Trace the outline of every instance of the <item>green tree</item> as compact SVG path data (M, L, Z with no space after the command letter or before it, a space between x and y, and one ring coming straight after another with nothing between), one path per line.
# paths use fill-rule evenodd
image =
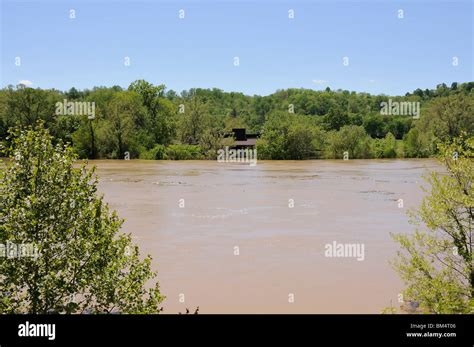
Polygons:
M309 127L302 134L320 130L337 131L348 125L362 126L371 138L375 157L385 157L383 150L387 133L391 133L404 144L404 155L410 157L423 157L436 154L437 143L448 140L462 133L472 134L474 130L473 93L474 82L448 85L441 84L434 89L423 91L419 89L402 97L391 97L395 101L421 102L421 119L414 119L409 116L379 115L381 102L387 101L388 96L337 90L318 91L300 88L281 89L267 96L250 96L237 92L228 92L215 88L211 89L195 88L181 92L166 91L164 84L155 85L144 80L136 80L125 90L117 86L78 90L74 88L64 92L29 88L23 85L17 87L9 86L0 91L0 141L8 147L9 143L5 138L9 127L31 125L42 119L56 141L71 142L81 158L121 158L125 149L134 157L162 157L162 146L179 143L199 145L204 152L205 157L212 157L221 136L236 127L246 128L248 133L267 132L258 142L260 149L259 153L267 158L292 159L296 152L300 158L301 151L292 151L290 147L302 149L296 136L289 140L289 128L294 125L288 122L289 111L295 114L294 120ZM55 115L55 102L65 100L77 102L95 102L95 120L75 115ZM142 110L135 112L123 111L117 110L117 103L127 104L131 101L119 101L132 94L139 95ZM322 149L319 133L313 136L312 145L305 147L304 157L318 157L318 153L313 153L313 148ZM332 145L339 136L331 132Z
M316 157L317 155L314 141L317 141L322 135L322 131L314 129L315 128L302 123L297 123L290 126L285 140L286 152L286 158L290 159L297 160L312 158Z
M142 98L143 104L148 111L149 121L148 127L150 128L156 143L163 144L168 144L175 132L175 125L173 119L175 112L172 102L165 98L165 85L160 85L156 86L144 80L137 80L130 84L128 90L138 93Z
M291 119L296 120L296 115L291 116L286 112L279 111L270 113L267 117L267 120L263 128L262 134L261 138L257 140L257 151L260 159L279 160L283 160L287 158L286 154L287 146L285 142L290 124L291 124Z
M378 114L379 115L374 115L366 116L363 121L363 124L364 128L368 135L369 135L373 138L382 138L384 137L386 133L385 128L384 117Z
M417 127L412 128L404 138L404 151L406 157L415 158L426 157L435 151L432 148L429 140L431 133L428 134L420 132Z
M344 156L344 152L348 152L349 158L351 159L366 158L371 158L370 143L370 138L367 134L362 126L356 126L353 125L341 127L340 131L333 131L328 133L327 144L325 148L327 158L342 159Z
M160 293L158 283L148 289L144 285L156 275L151 269L151 257L140 260L138 247L132 244L130 235L119 233L122 222L97 195L97 179L93 170L87 170L84 164L81 168L73 168L75 158L71 148L52 144L50 135L41 124L34 129L13 131L13 141L9 153L12 160L0 176L0 243L28 244L37 247L37 257L0 258L0 313L106 313L116 312L127 313L158 313L163 297Z
M210 159L216 159L218 150L226 146L232 146L234 141L232 137L225 137L225 133L217 127L211 128L206 128L200 138L200 146L204 152L205 158Z
M394 158L398 155L396 151L397 145L395 137L392 133L388 132L384 139L384 145L383 154L384 158Z
M458 137L464 132L470 135L474 134L474 99L472 95L456 94L433 100L427 108L422 110L420 121L418 125L418 129L426 133L431 133L435 135L434 141L437 142L441 141L446 142ZM445 88L440 84L439 91L444 95Z
M404 291L404 300L408 302L416 302L421 312L442 313L474 313L474 266L473 262L474 230L474 153L474 137L463 141L458 140L448 146L440 146L441 157L448 174L434 172L426 179L430 186L418 211L412 212L412 222L419 226L425 226L412 234L399 234L392 236L402 247L392 265L407 285Z
M83 118L80 120L80 124L78 128L72 135L72 139L74 146L75 151L78 153L79 158L97 159L97 143L96 127L97 119L91 119Z
M3 96L0 100L0 118L3 118L4 129L8 129L12 127L34 125L38 120L42 120L56 140L70 140L70 134L74 129L74 125L69 123L63 122L58 127L58 120L63 117L55 114L56 108L55 106L56 102L62 102L63 98L59 92L54 90L43 90L38 88L34 89L20 84L16 88L10 87L4 90Z
M372 139L372 151L375 158L393 158L397 157L397 143L395 137L390 132L382 139Z
M126 151L130 152L131 148L134 143L137 129L137 125L144 124L144 110L139 95L133 92L125 91L116 93L111 100L108 106L108 111L107 118L102 127L104 129L101 135L101 139L102 145L100 146L109 157L118 158L123 158ZM133 151L132 156L138 155L137 151Z
M325 117L325 123L328 131L329 130L338 130L342 127L349 124L349 117L346 112L339 107L335 107L337 108L331 108L328 113Z
M21 125L21 126L34 125L38 120L42 120L49 125L54 121L55 113L55 102L60 100L59 94L53 91L35 89L22 85L18 85L16 89L10 88L8 90L7 108L5 109L7 124L9 127Z
M394 135L396 139L402 139L405 135L411 129L412 123L413 122L411 117L403 116L394 116L389 119L386 123L385 128L386 131L390 132Z
M208 105L203 102L198 96L194 96L191 101L184 105L184 113L180 114L179 129L180 138L183 143L195 145L200 143L201 139L205 131L210 125L210 121L208 111Z

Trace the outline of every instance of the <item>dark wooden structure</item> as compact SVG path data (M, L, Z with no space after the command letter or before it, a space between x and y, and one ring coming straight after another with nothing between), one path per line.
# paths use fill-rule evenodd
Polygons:
M257 139L261 135L257 134L247 134L245 128L235 128L233 129L232 129L234 140L235 138L234 146L233 144L232 148L237 149L252 149L255 147Z

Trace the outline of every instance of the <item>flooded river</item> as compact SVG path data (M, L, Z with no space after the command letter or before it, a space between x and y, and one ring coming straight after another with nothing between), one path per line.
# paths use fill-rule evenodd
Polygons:
M109 204L126 220L122 231L130 232L142 251L153 255L153 266L157 270L162 292L167 298L163 304L165 313L177 313L200 306L200 313L378 313L392 302L395 306L402 284L388 262L395 254L397 247L389 233L412 232L414 228L408 222L407 209L418 206L422 197L420 186L423 182L421 176L429 170L439 170L436 160L419 160L279 161L259 161L256 166L236 163L218 163L214 161L90 161L97 166L100 179L99 189ZM363 244L363 257L328 257L326 244Z

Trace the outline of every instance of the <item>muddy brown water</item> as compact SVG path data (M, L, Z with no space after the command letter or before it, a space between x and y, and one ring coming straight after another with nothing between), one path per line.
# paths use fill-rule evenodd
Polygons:
M420 185L424 184L421 176L431 170L441 170L436 161L429 159L412 160L286 161L261 161L255 166L239 163L218 163L214 161L90 161L97 169L100 180L99 189L109 204L125 221L123 230L130 233L143 252L153 255L153 267L157 270L162 292L168 297L163 304L165 313L176 313L199 306L202 313L377 313L392 303L397 306L397 296L403 285L389 264L397 249L389 233L413 232L414 228L408 221L406 211L419 205L423 195ZM364 245L364 257L361 261L353 257L326 257L325 245L335 243ZM402 209L399 198L404 200Z

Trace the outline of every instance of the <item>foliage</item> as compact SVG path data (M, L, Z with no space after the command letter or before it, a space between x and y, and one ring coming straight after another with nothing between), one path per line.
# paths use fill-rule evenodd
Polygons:
M124 158L126 151L132 158L153 158L151 151L159 145L183 144L201 146L203 158L214 159L218 149L229 144L228 140L233 128L246 128L248 133L258 133L262 135L258 142L259 158L264 159L282 159L341 158L339 147L355 146L354 138L350 144L342 138L353 127L363 127L365 132L352 130L349 134L358 135L355 158L377 158L394 157L393 146L385 151L385 146L393 143L392 134L397 141L395 157L426 157L438 154L437 144L455 137L464 132L471 136L474 132L473 82L459 84L453 83L450 88L442 83L432 90L417 90L404 96L373 95L342 90L329 90L320 91L292 88L278 91L267 96L249 96L236 92L225 92L217 88L209 89L195 88L178 93L143 80L136 80L126 90L118 86L79 90L72 88L68 91L34 89L22 85L0 89L0 143L8 146L7 129L17 126L31 126L41 119L53 137L53 142L71 143L79 158ZM79 115L55 115L55 103L64 101L95 102L96 117L92 119ZM419 119L406 115L381 115L381 103L390 99L395 102L421 102L421 114ZM367 135L374 141L368 144Z
M397 142L394 135L389 132L383 139L373 139L372 146L372 152L375 158L393 158L397 157Z
M401 249L393 265L407 286L404 292L404 300L408 302L416 302L421 312L444 313L474 313L474 264L473 260L474 214L474 137L457 139L452 144L440 146L441 158L448 173L432 173L426 178L430 186L419 210L412 214L412 221L417 225L424 225L424 230L417 229L414 234L399 234L393 236L400 245Z
M432 142L447 142L458 137L464 132L472 135L474 132L474 97L461 94L456 94L448 96L441 97L432 101L429 106L425 108L419 123L417 127L420 132L431 134Z
M306 159L319 157L324 141L325 133L311 118L303 116L289 114L282 112L276 112L269 115L263 129L263 135L257 142L257 152L260 159L286 160L289 159Z
M202 159L203 157L202 149L198 146L194 145L178 144L174 144L166 147L166 158L172 160L185 160L198 159Z
M139 158L141 159L156 160L160 160L167 159L166 151L166 147L158 144L149 150L141 152Z
M328 133L326 149L326 157L331 158L344 159L344 153L347 152L349 159L371 158L370 142L370 138L366 133L362 126L357 126L351 125L342 127L339 131L332 131Z
M163 299L157 282L153 287L146 289L147 282L156 276L151 270L151 257L140 260L138 247L132 244L130 235L119 233L122 221L97 194L97 177L83 165L79 168L74 168L75 155L70 147L52 144L52 138L41 123L35 129L13 130L9 152L11 160L0 175L0 243L29 244L37 248L37 257L26 257L0 258L0 313L31 313L36 314L53 313L158 313Z

